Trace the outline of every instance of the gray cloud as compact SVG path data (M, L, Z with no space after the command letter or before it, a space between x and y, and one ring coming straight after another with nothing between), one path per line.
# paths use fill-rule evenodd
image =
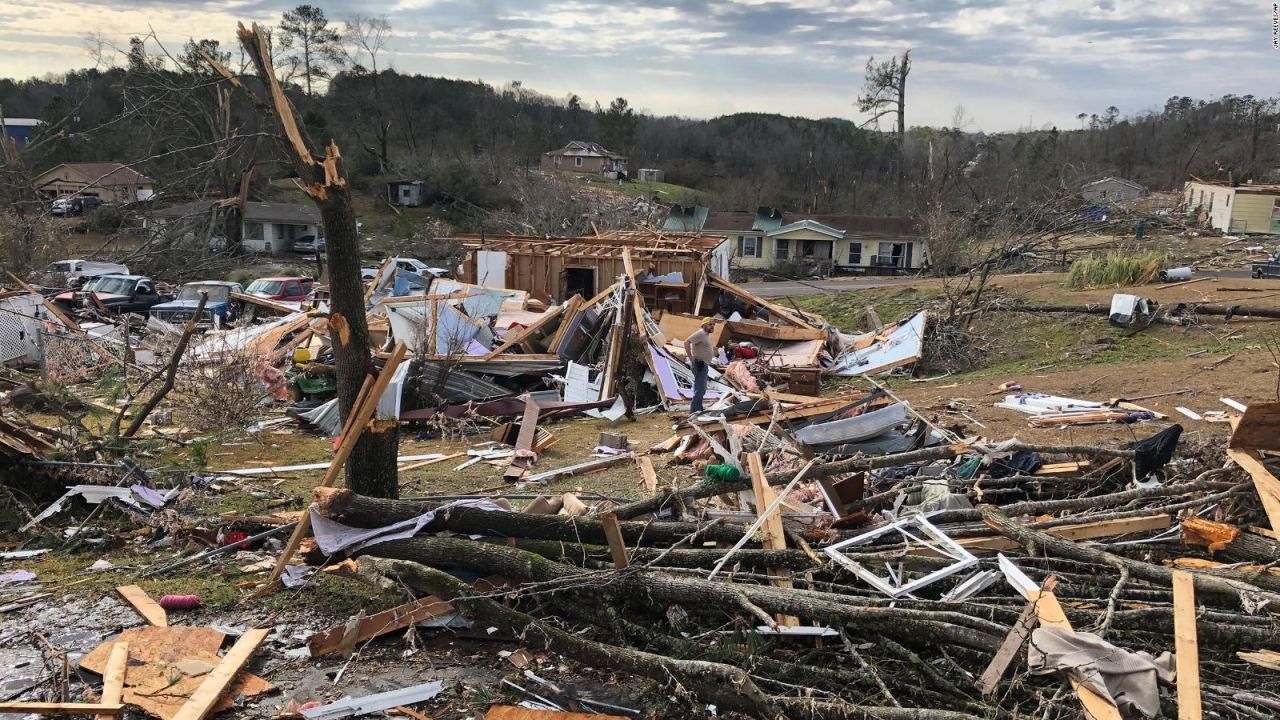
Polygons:
M620 95L653 112L706 116L747 110L804 115L858 117L853 104L868 56L885 57L911 48L916 65L909 84L909 123L940 124L950 121L954 106L962 103L981 129L1003 131L1033 122L1074 126L1076 112L1098 112L1113 103L1127 113L1160 106L1170 95L1276 94L1271 69L1280 55L1272 48L1270 7L1241 0L1226 0L1207 13L1196 3L1135 0L1066 0L1049 4L1032 0L720 0L394 0L376 7L347 0L319 3L335 21L354 13L387 12L397 32L388 56L403 71L482 79L499 85L514 79L554 96L575 93L602 103ZM134 0L127 4L102 0L17 0L0 13L0 74L23 76L85 65L78 33L69 29L67 17L93 17L93 28L120 43L152 26L166 43L211 36L230 43L236 19L273 22L295 2L248 0L214 3L189 0Z

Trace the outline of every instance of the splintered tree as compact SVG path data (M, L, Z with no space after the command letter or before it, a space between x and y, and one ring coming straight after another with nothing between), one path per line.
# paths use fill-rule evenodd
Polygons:
M313 150L314 144L302 132L291 105L275 75L266 38L256 23L251 30L239 25L238 38L269 97L259 97L219 62L206 55L205 59L234 86L250 98L261 115L273 117L284 133L278 140L305 190L320 211L327 237L330 301L330 336L334 350L339 408L344 421L351 413L361 387L373 364L360 269L359 245L350 189L338 146L331 140L322 153ZM397 458L398 444L398 421L377 419L360 437L345 467L348 488L373 495L393 498L398 496Z
M858 95L857 104L860 111L873 113L865 124L877 123L880 118L891 114L896 116L896 173L900 203L904 178L905 98L906 83L910 70L910 50L906 50L901 57L893 57L877 63L874 57L869 58L866 67L865 83L862 94Z

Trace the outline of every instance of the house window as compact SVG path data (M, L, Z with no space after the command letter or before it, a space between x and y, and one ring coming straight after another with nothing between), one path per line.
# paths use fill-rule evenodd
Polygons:
M762 257L761 250L761 238L754 236L746 236L740 235L738 238L738 255L741 257L757 258Z
M402 187L401 190L401 197L404 199L409 199L411 196L411 189L408 187Z
M244 226L244 233L245 239L259 241L264 241L264 224L260 222L245 221Z
M878 248L878 254L873 259L872 265L884 267L905 267L908 253L908 243L880 242Z
M862 242L850 242L849 247L848 264L853 265L862 265Z
M1100 191L1099 196L1102 200L1103 199L1107 198L1107 189L1106 191L1105 189Z
M581 157L575 157L575 167L582 167L583 163L583 158Z
M788 259L790 253L789 244L789 239L775 239L775 259L784 260Z

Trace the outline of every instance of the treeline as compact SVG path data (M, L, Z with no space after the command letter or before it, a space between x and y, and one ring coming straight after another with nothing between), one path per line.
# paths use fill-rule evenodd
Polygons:
M314 7L302 6L276 30L272 55L309 132L338 141L354 180L370 192L381 192L382 181L392 177L426 179L437 201L473 208L474 229L482 229L484 211L512 208L507 178L537 167L541 154L574 139L594 140L631 157L630 168L663 168L668 182L696 188L714 207L740 209L772 204L793 211L874 214L915 214L931 203L1059 194L1092 177L1117 174L1159 189L1176 189L1189 176L1270 180L1277 164L1277 99L1228 96L1208 101L1172 97L1161 110L1122 117L1114 106L1098 114L1080 113L1078 126L995 134L971 132L959 111L953 128L908 127L899 153L897 136L866 129L843 119L809 119L750 113L703 120L638 113L623 97L606 107L589 106L576 95L556 99L514 82L505 86L403 73L386 67L385 46L391 30L384 19L354 18L338 30ZM269 178L277 144L254 126L256 114L222 91L206 55L237 71L240 65L214 41L191 42L179 52L162 49L150 38L135 39L119 67L69 72L64 77L22 80L0 79L0 106L9 117L39 117L48 123L25 160L35 171L66 160L107 160L136 163L174 195L235 194L243 171L256 164L260 181ZM833 87L833 108L849 106L857 89ZM300 59L304 39L310 51Z

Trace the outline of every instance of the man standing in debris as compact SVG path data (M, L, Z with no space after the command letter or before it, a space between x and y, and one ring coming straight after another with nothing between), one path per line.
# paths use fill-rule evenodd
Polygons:
M693 397L691 401L690 410L695 414L703 411L703 399L707 388L709 365L713 358L713 351L711 339L711 334L714 329L714 319L704 316L699 329L690 334L684 342L684 351L694 373Z

